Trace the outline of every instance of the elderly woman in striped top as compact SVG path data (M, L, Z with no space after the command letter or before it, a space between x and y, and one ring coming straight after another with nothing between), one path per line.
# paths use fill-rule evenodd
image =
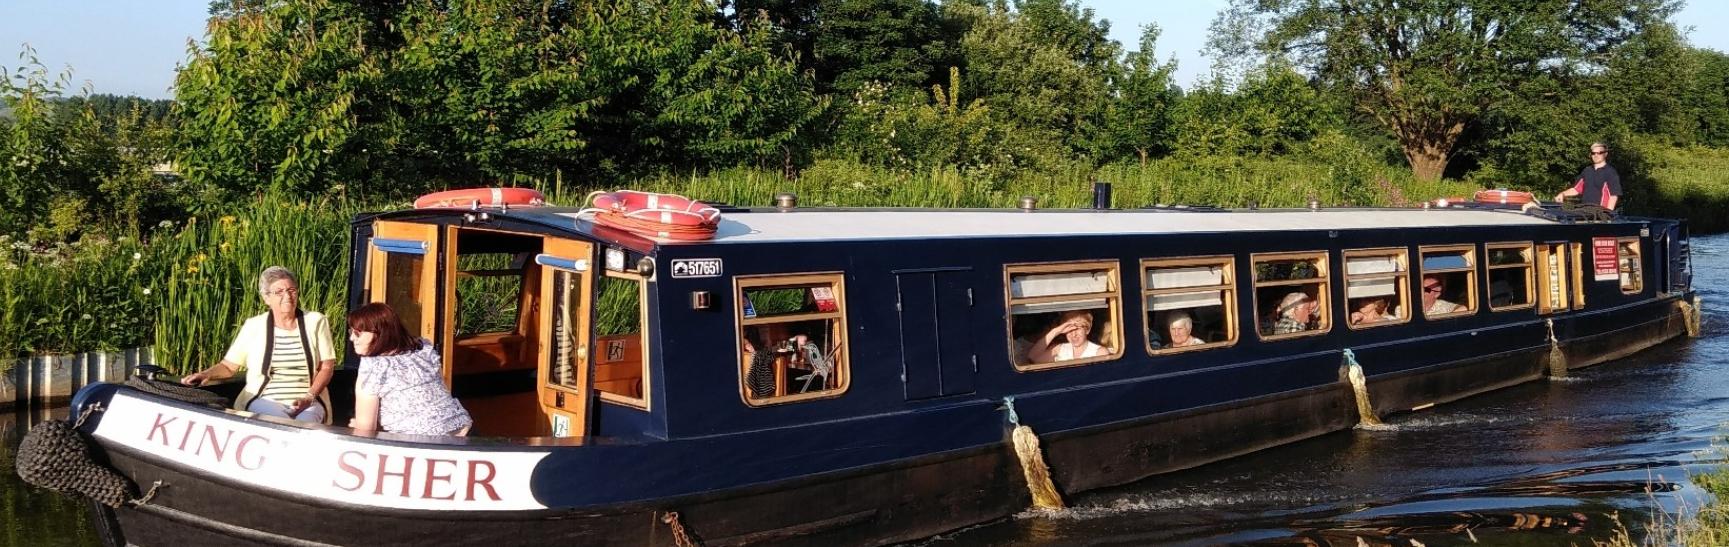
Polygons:
M197 386L232 377L244 368L247 382L234 404L234 409L309 422L329 423L330 405L326 388L332 377L337 359L327 317L318 312L301 310L297 279L288 269L272 265L259 275L259 291L269 309L266 313L247 319L222 360L206 369L182 378L182 384Z

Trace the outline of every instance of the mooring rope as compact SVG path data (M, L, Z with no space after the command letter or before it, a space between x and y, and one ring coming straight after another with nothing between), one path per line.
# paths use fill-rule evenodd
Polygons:
M1347 365L1346 375L1354 394L1361 425L1379 425L1383 423L1374 412L1366 384L1366 376L1357 360L1352 349L1346 347L1342 352Z
M1062 509L1065 505L1051 478L1048 467L1043 458L1039 440L1035 432L1028 426L1021 423L1014 405L1014 397L1005 397L1004 402L1010 422L1014 427L1011 437L1017 457L1020 463L1035 507L1046 509Z
M162 487L167 486L165 482L161 480L156 480L145 494L138 499L128 501L128 503L137 506L142 506L149 503L159 491Z
M96 412L101 412L105 410L100 402L94 402L83 409L73 424L73 429L81 428L88 418Z
M675 545L678 547L699 547L700 543L696 541L691 537L681 521L679 512L673 511L669 511L662 516L661 521L669 526L672 532Z
M1548 357L1549 373L1551 378L1565 378L1568 374L1568 368L1565 354L1561 349L1555 332L1553 318L1546 319L1547 336L1550 347Z

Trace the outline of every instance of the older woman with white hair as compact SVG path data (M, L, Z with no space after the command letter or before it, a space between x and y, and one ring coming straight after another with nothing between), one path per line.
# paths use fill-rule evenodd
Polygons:
M288 269L272 265L259 275L259 292L269 311L245 321L223 359L205 370L185 376L181 383L196 386L232 377L242 369L246 370L246 384L234 404L233 409L310 422L329 423L330 405L326 388L332 377L337 359L327 317L318 312L301 310L297 279Z
M1175 348L1207 344L1204 339L1192 336L1193 326L1193 321L1189 314L1184 312L1173 312L1167 318L1167 327L1170 342L1167 347Z

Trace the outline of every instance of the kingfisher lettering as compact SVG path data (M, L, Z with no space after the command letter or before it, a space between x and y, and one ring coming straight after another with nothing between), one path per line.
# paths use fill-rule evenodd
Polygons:
M235 481L355 504L409 509L508 510L545 508L533 496L529 483L534 468L547 453L463 450L460 446L429 445L425 448L372 443L331 430L307 429L278 429L254 423L237 414L196 412L163 405L124 393L115 394L95 434L106 443L117 443L160 458L159 464L200 470Z
M495 465L489 461L428 458L420 460L417 468L416 458L412 456L393 458L388 454L371 454L351 449L339 455L337 464L341 472L331 485L352 492L370 491L375 496L394 495L400 497L416 496L423 499L455 500L459 491L465 492L462 501L474 501L478 491L484 500L500 501L500 497L491 483L497 473ZM376 461L375 467L368 461Z

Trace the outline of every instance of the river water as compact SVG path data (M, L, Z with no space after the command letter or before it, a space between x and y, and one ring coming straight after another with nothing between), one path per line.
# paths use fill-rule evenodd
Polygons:
M1070 509L1048 513L1034 512L928 539L925 545L1226 545L1307 546L1586 545L1611 539L1624 525L1636 539L1653 519L1671 519L1710 499L1689 477L1715 470L1725 459L1715 443L1729 423L1729 292L1729 235L1694 238L1695 285L1705 300L1707 317L1701 338L1677 340L1625 359L1578 371L1566 380L1537 381L1391 419L1382 427L1342 432L1120 487L1073 497ZM95 545L95 536L78 503L25 486L12 471L12 450L25 428L48 413L0 413L0 546Z

